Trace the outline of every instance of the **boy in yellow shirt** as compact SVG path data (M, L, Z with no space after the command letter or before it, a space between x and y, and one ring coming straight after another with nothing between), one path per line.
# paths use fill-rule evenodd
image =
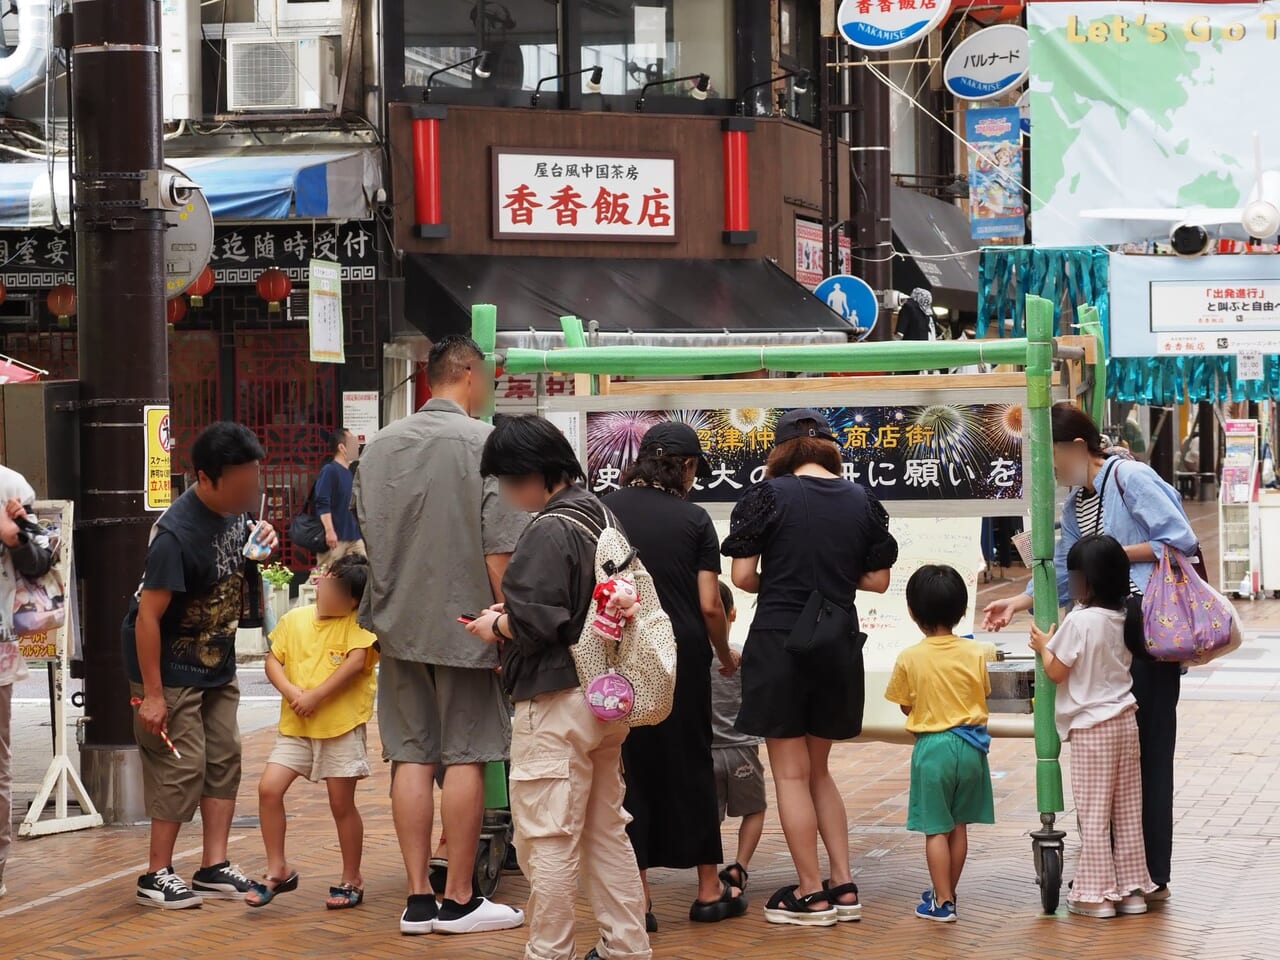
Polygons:
M266 660L266 676L283 696L278 738L259 784L259 816L269 867L262 883L255 883L245 900L250 907L263 907L277 895L298 889L298 873L289 868L285 855L285 792L300 775L313 782L325 781L339 839L343 868L340 884L332 887L325 905L330 909L354 908L363 902L362 855L363 823L355 804L356 783L370 775L366 744L366 724L371 719L376 689L374 635L358 626L355 615L368 580L368 562L363 556L349 555L334 562L317 583L315 604L293 609L281 618L271 636L271 648Z
M909 613L926 638L899 654L885 696L889 701L899 704L907 718L906 728L917 737L912 755L907 828L926 835L926 856L932 887L923 894L915 915L928 921L956 922L956 889L967 854L967 824L994 823L993 793L987 755L989 748L987 696L991 692L985 654L979 643L954 636L954 627L964 618L968 605L967 587L959 573L949 566L925 565L909 578L906 595Z

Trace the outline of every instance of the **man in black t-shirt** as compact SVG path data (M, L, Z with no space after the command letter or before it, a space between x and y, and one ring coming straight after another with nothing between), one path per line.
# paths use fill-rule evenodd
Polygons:
M124 657L137 710L134 726L144 772L144 794L152 824L149 871L138 879L136 898L140 904L168 909L199 907L203 898L241 899L251 883L225 856L242 769L237 717L239 690L236 679L235 638L244 603L246 548L253 524L247 513L258 505L262 448L254 434L240 423L218 422L205 429L194 443L190 457L198 480L156 521L148 550L144 575L122 626ZM191 821L198 807L204 823L204 857L190 887L172 870L172 855L181 823ZM276 547L276 533L261 520L253 539L269 551Z

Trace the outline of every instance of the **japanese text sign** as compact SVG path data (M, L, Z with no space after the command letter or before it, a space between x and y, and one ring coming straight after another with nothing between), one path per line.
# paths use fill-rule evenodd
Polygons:
M1028 34L1025 28L1015 24L1000 24L977 31L956 46L946 63L944 71L944 83L950 92L963 99L978 101L996 98L1009 92L1025 80L1029 69L1028 46Z
M1023 494L1022 409L1018 404L992 404L822 408L840 444L846 479L859 483L884 501L972 501L1019 500ZM586 416L586 448L589 486L598 495L617 489L622 470L634 460L643 434L656 423L676 419L689 423L698 434L713 474L695 485L689 499L702 502L736 501L746 487L763 479L767 456L774 443L774 427L784 409L753 408L667 411L587 411Z
M493 148L493 234L495 239L532 239L597 240L602 239L673 242L677 239L676 160L671 156L630 156L536 153L504 148Z
M842 0L837 15L837 25L840 32L849 43L861 49L876 51L890 50L924 39L945 17L952 5L946 0Z
M145 431L144 448L145 465L144 470L146 487L144 509L151 512L162 512L168 508L172 498L171 453L173 442L169 405L145 405L144 410L144 427Z

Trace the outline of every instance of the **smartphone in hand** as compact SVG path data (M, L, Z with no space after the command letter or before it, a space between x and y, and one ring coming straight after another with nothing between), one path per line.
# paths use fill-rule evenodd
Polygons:
M456 618L457 622L463 625L467 625L473 622L479 618L479 614L463 614Z

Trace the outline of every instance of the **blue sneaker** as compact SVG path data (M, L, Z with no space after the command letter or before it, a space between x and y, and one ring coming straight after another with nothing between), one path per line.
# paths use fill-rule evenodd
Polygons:
M927 895L916 909L916 917L923 919L938 922L952 923L958 921L954 903L948 901L941 904L935 903L932 891L929 891Z
M934 894L932 889L927 889L922 894L922 903L927 904L932 909L934 901ZM958 895L951 900L952 909L958 913Z

